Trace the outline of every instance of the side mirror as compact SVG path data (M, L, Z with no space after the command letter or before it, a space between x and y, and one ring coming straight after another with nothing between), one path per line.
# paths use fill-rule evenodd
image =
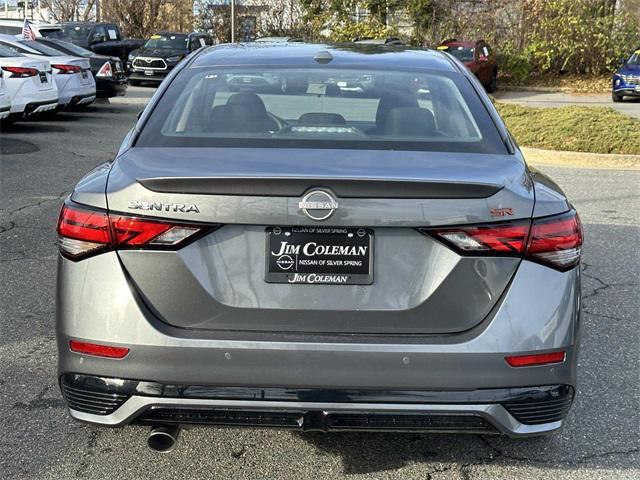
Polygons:
M627 59L626 57L622 57L621 59L620 57L620 63L621 65L625 65L627 63Z

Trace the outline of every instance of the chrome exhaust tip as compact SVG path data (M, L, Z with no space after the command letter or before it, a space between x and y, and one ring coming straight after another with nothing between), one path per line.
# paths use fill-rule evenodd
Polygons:
M178 426L159 426L153 428L149 434L147 441L148 447L152 450L159 453L168 453L174 450L181 428Z

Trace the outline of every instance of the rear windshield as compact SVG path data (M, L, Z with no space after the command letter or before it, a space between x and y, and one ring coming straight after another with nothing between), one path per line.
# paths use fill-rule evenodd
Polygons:
M85 40L92 32L92 26L65 25L62 30L63 36L72 40L79 41Z
M40 55L40 52L30 48L22 47L21 44L16 41L17 44L7 42L0 40L0 44L5 48L13 51L20 54L25 54Z
M145 43L144 47L148 48L173 49L186 50L187 48L188 37L185 35L157 34L151 36L149 40Z
M60 40L50 40L52 48L58 49L59 46L62 52L68 53L79 56L84 57L90 57L94 55L94 52L74 44L73 43Z
M0 28L0 33L3 34L15 35L23 33L22 32L22 26L9 26L1 25Z
M51 38L62 38L64 37L63 30L60 28L55 27L53 28L45 28L39 27L39 32L42 37Z
M460 61L465 62L473 61L474 56L475 48L466 47L460 46L451 46L447 47L439 47L439 49L444 50L449 53Z
M19 40L19 44L20 43L47 56L58 56L63 55L61 52L36 41Z
M494 125L475 91L463 76L421 71L385 71L340 69L320 66L308 69L238 68L190 68L182 71L159 101L138 139L137 146L152 147L189 147L208 146L387 149L400 149L494 153L505 153L505 148Z
M0 57L15 57L22 56L21 54L3 45L0 45Z

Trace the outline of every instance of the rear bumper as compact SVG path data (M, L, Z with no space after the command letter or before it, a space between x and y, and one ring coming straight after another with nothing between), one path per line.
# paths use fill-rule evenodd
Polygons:
M73 106L90 104L95 100L96 94L96 87L94 82L92 81L89 85L73 86L68 83L64 89L60 91L59 104L59 108L73 107Z
M54 109L58 106L58 92L55 88L43 91L32 91L22 92L14 97L12 99L10 113L19 115L22 114L28 115L32 113L36 110L41 111L46 111Z
M99 98L109 98L119 96L124 96L128 85L126 77L120 79L106 78L96 78L96 96Z
M483 417L500 432L517 435L541 433L559 428L561 419L530 430L510 416L503 406L479 397L473 404L449 396L453 391L469 396L475 390L508 389L544 385L563 385L575 387L578 331L580 320L579 269L561 273L523 260L506 293L487 318L476 327L460 334L402 337L376 337L304 335L201 331L171 327L157 319L133 291L115 253L109 252L76 263L60 258L58 275L57 330L60 375L75 374L142 381L150 378L162 385L242 386L247 389L303 389L327 391L362 390L392 391L449 392L445 413ZM442 401L406 404L404 397L398 397L384 404L361 401L356 408L352 402L287 402L231 398L167 399L166 395L152 395L135 393L121 406L124 410L101 416L72 411L74 418L95 423L119 425L135 419L139 412L155 406L190 408L233 408L251 412L267 409L287 410L294 406L297 413L310 411L389 412L435 413L443 411ZM130 352L124 359L115 360L78 354L69 350L69 340L76 340L129 347ZM505 355L541 353L560 349L566 352L566 362L534 367L512 368L504 360Z
M488 389L469 391L406 391L252 388L181 385L167 385L151 382L68 374L61 377L61 387L72 416L77 420L109 426L119 426L131 423L151 425L164 424L204 424L208 425L292 428L307 431L375 430L380 431L429 431L465 433L501 433L516 437L544 434L560 428L573 400L573 387L562 385L505 389Z
M69 107L74 107L78 106L89 105L94 102L96 98L96 94L88 94L84 95L77 95L71 98L70 101L67 105Z
M58 100L48 100L50 101L31 102L25 105L23 112L26 115L30 115L42 113L49 111L55 110L58 105Z

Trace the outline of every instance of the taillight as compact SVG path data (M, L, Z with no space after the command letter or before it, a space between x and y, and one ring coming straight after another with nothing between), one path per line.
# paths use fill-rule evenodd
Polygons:
M201 227L175 224L166 222L119 215L109 215L113 237L116 247L131 247L160 246L175 246L183 242L203 229Z
M20 67L3 66L1 69L12 74L7 78L23 78L32 77L38 75L38 70L34 68Z
M563 215L533 220L526 254L533 259L563 269L568 269L579 263L583 238L582 228L578 214L574 210Z
M108 249L112 246L109 220L106 212L102 211L74 207L64 204L60 214L57 227L59 248L62 254L69 258L76 259Z
M103 65L100 69L97 74L98 77L112 77L113 75L113 71L110 62L107 62L103 64Z
M564 214L532 220L521 220L506 222L427 229L421 229L422 232L430 235L448 245L462 255L486 255L523 257L550 266L559 270L568 270L579 263L583 238L581 225L577 213L572 210Z
M67 74L71 74L80 73L81 71L81 67L76 65L56 64L52 64L52 67L58 70L58 74L64 75Z
M70 203L65 203L61 210L57 228L59 249L63 256L76 260L108 250L141 248L154 249L175 249L183 247L189 241L194 240L198 235L211 230L213 226L192 225L124 215L109 214L105 211L83 207Z
M425 231L431 233L463 253L491 253L505 255L520 255L525 251L526 241L530 226L530 221L515 223L501 223L480 225L464 226Z

